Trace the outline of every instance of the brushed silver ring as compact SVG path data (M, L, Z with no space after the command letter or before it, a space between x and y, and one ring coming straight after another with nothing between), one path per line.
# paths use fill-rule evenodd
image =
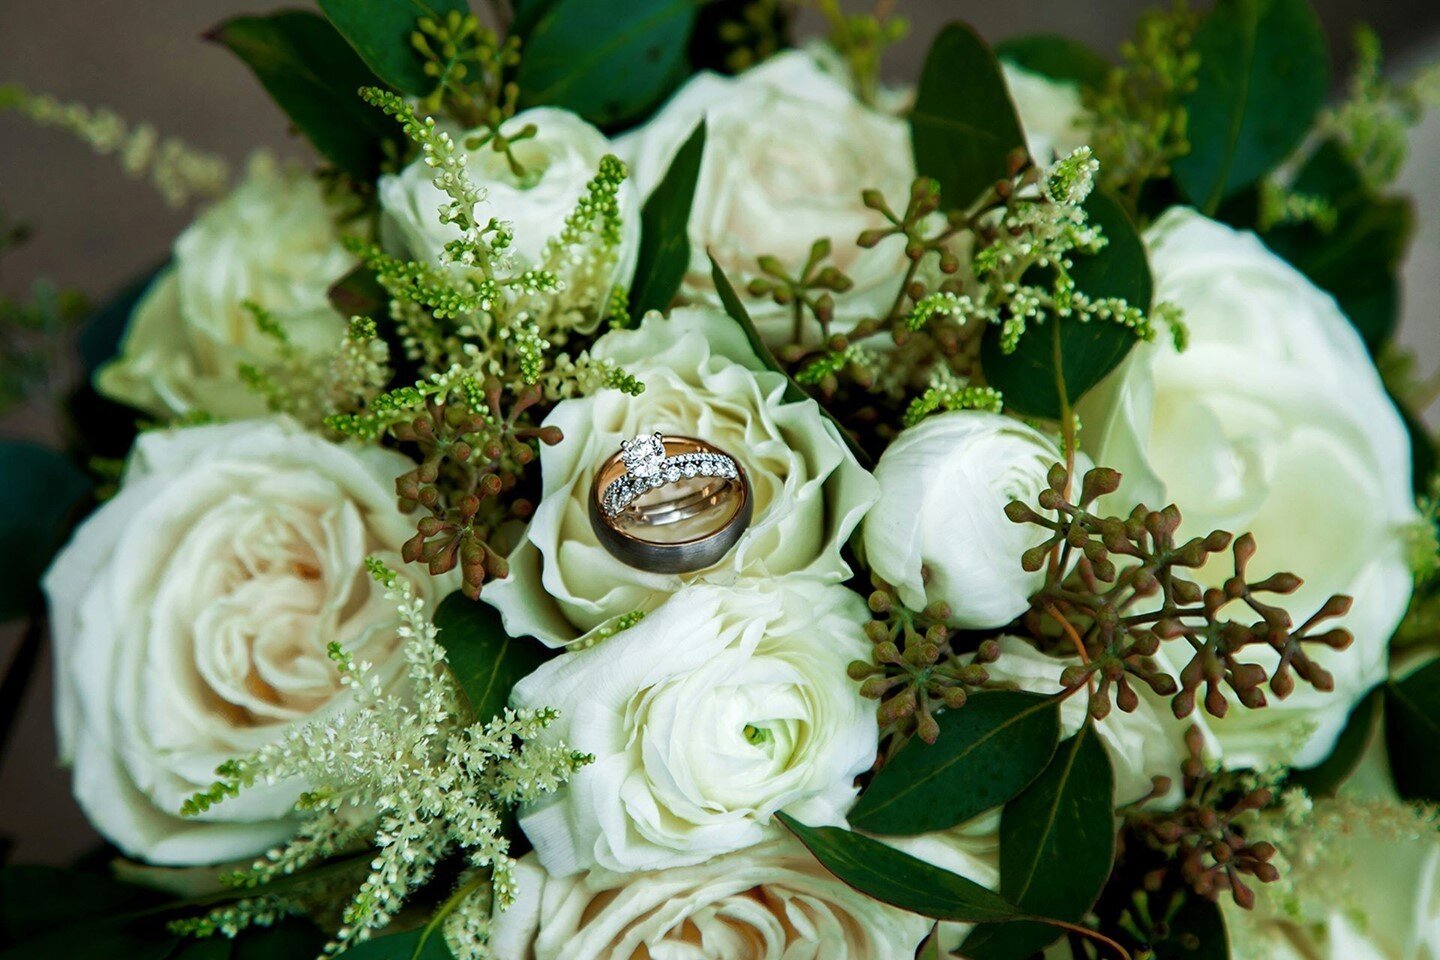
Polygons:
M671 574L695 572L713 566L726 556L747 529L753 516L753 496L745 471L736 459L710 444L693 438L654 433L629 440L597 469L589 500L589 520L599 542L608 552L630 566L650 572ZM710 524L695 524L699 531L679 539L656 536L669 526L710 516Z

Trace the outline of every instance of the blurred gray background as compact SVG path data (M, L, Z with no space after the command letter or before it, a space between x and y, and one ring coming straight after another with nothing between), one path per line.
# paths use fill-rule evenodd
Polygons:
M34 90L113 109L132 121L145 120L238 163L257 147L300 156L305 152L248 71L230 53L201 39L203 31L230 15L271 10L266 0L0 0L0 83L17 81ZM40 276L79 289L98 301L165 257L170 242L190 215L169 211L148 186L125 179L112 159L101 158L64 133L37 129L14 115L0 115L0 213L33 224L36 238L0 266L0 293L19 296ZM0 759L0 835L16 838L15 861L65 863L97 841L70 798L67 773L56 765L50 719L48 661L27 695L8 756ZM966 18L994 41L1019 33L1060 32L1110 52L1130 33L1136 13L1153 3L1137 0L900 0L900 10L912 21L911 37L889 58L887 72L896 79L914 78L927 42L945 20ZM1407 272L1402 339L1416 348L1425 373L1440 359L1440 328L1433 305L1440 293L1440 119L1432 115L1418 132L1404 185L1417 196L1421 229ZM1348 61L1350 30L1364 18L1380 31L1397 72L1440 55L1440 2L1431 0L1316 0L1339 65ZM0 436L49 437L53 426L31 410L0 418ZM0 630L0 665L9 661L17 636Z

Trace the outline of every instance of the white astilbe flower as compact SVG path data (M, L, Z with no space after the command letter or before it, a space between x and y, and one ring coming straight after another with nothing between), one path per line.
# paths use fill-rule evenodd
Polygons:
M296 805L309 815L293 839L227 880L237 887L257 888L323 860L372 843L376 849L367 874L341 915L343 924L325 951L337 955L389 924L410 893L430 880L439 861L460 852L470 867L490 875L468 873L455 898L453 920L444 926L457 958L485 959L490 905L508 906L515 894L504 824L505 810L553 791L590 758L559 743L527 745L559 715L553 709L507 710L500 716L474 721L437 640L438 632L409 583L372 560L372 571L386 586L402 617L399 629L409 681L401 694L386 694L368 662L355 663L337 643L330 648L345 686L352 691L355 707L335 719L302 726L249 757L231 761L219 768L220 782L186 803L184 813L198 813L253 784L301 777L314 787ZM247 924L231 903L226 917L188 925L190 932L233 933Z

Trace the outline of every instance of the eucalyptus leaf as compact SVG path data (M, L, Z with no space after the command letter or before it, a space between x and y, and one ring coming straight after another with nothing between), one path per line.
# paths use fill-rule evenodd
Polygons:
M688 226L694 193L704 153L706 131L703 119L676 154L663 178L646 200L641 212L641 239L631 297L631 314L639 317L649 310L663 310L669 307L679 290L690 264L691 252L688 236Z
M1086 45L1063 35L1042 34L1011 38L997 44L994 51L998 59L1053 80L1071 83L1083 88L1096 89L1106 84L1112 65L1105 58Z
M873 898L923 916L945 921L974 923L1013 920L1023 914L1014 904L980 884L911 856L872 838L836 827L813 827L805 825L781 812L778 817L802 842L825 868L848 885Z
M1003 808L1000 832L1000 893L1026 912L1072 922L1079 921L1094 904L1111 873L1115 853L1114 780L1110 760L1092 723L1087 722L1074 736L1061 744L1040 777ZM1054 927L1027 922L977 927L966 940L961 950L969 960L1024 960L1058 939L1061 932Z
M917 173L937 180L946 205L959 209L970 206L998 181L1010 178L1012 153L1025 151L1025 142L1011 97L994 53L970 26L955 22L942 30L929 51L921 75L910 120Z
M763 365L785 377L784 399L788 402L801 402L812 399L778 360L764 341L733 285L711 254L712 280L724 310L741 328L749 344ZM833 424L840 437L860 464L868 469L873 468L873 460L844 427L823 405L816 403L822 415Z
M453 960L443 936L435 935L425 937L423 928L402 933L375 937L346 951L344 955L354 960Z
M981 361L987 383L1002 392L1007 411L1056 420L1062 416L1061 381L1071 406L1123 361L1138 340L1133 331L1110 321L1051 317L1027 329L1011 354L1002 350L998 325L987 329L982 339ZM1072 275L1078 289L1093 298L1120 297L1139 309L1150 310L1154 288L1143 241L1122 204L1107 192L1095 191L1084 205L1091 222L1102 229L1108 243L1095 255L1075 254Z
M686 49L698 10L697 0L554 0L530 18L524 41L524 54L516 76L523 106L548 105L569 109L602 127L637 120L661 101L688 72Z
M1400 680L1384 684L1384 711L1386 742L1397 789L1404 799L1432 803L1440 802L1440 765L1433 761L1440 751L1440 659L1435 659Z
M1339 144L1330 140L1318 147L1303 166L1291 186L1298 193L1324 199L1335 209L1335 226L1327 231L1310 224L1280 226L1264 234L1266 243L1321 288L1332 294L1370 349L1375 354L1392 337L1399 317L1399 273L1414 227L1413 206L1408 198L1376 195L1365 183Z
M436 87L437 79L425 73L423 61L410 40L421 16L441 21L449 12L470 13L466 0L317 0L324 14L374 74L386 84L412 96L426 95Z
M482 722L502 713L508 703L511 690L518 681L532 672L551 656L550 651L533 639L511 637L505 631L499 615L491 606L470 599L457 592L443 600L434 613L433 622L438 631L438 641L445 650L448 664L472 709L474 718Z
M1354 772L1375 736L1383 701L1381 688L1375 688L1351 710L1347 723L1329 757L1313 767L1292 770L1287 780L1288 785L1301 787L1313 797L1332 796L1341 784Z
M1206 213L1214 213L1224 199L1262 179L1290 155L1310 130L1329 90L1328 51L1320 24L1307 0L1218 0L1195 34L1193 48L1200 58L1195 88L1184 100L1188 118L1187 133L1192 150L1173 164L1174 177L1183 192Z
M0 583L0 623L23 616L35 609L40 578L82 507L89 499L93 486L90 480L64 456L53 450L26 442L0 441L0 502L7 506L0 521L0 555L6 558Z
M247 64L273 99L324 157L343 171L360 180L374 180L383 156L382 143L394 133L384 116L361 101L357 90L379 81L324 17L305 11L284 11L267 16L239 16L223 22L206 35L229 49Z
M946 711L938 716L939 736L934 745L913 738L875 775L848 817L854 829L884 835L913 835L951 828L1016 796L1040 775L1055 752L1059 729L1058 704L1053 698L1027 692L987 691L974 694L962 708Z

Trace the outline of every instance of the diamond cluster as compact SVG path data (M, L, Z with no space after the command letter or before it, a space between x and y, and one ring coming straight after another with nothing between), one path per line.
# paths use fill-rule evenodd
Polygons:
M685 478L712 477L733 480L738 478L738 467L730 457L715 453L687 453L666 457L660 433L652 436L642 436L622 443L621 458L628 472L608 485L601 495L601 505L608 517L616 517L638 497L649 491Z

